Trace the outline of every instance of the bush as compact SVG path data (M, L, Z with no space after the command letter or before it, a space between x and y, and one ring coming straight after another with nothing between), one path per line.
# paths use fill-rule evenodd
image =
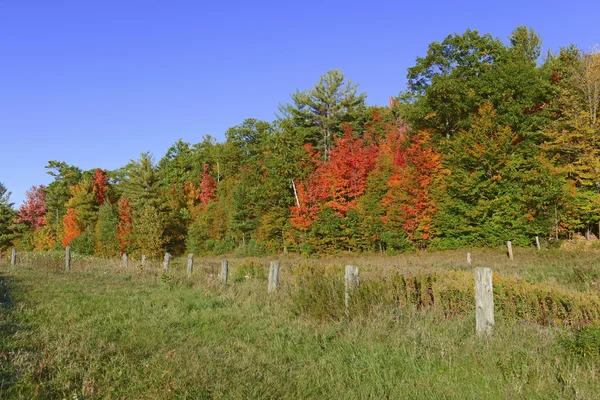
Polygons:
M350 314L368 313L374 307L383 305L438 310L446 317L471 315L475 309L474 302L474 278L472 272L462 271L449 271L432 274L408 275L395 274L386 278L379 277L372 280L362 280L359 289L350 297ZM541 284L532 284L516 278L505 278L494 274L494 299L496 311L508 316L545 325L583 326L600 321L600 300L597 295L591 292L582 292ZM325 267L309 264L303 264L295 269L294 273L297 289L294 295L294 302L297 311L324 319L338 319L344 315L344 292L343 269L339 267Z
M247 243L249 244L239 246L235 251L234 254L235 257L256 257L263 256L269 254L269 250L266 244L257 241L252 239Z
M73 252L84 255L91 255L94 253L95 243L95 238L93 234L89 231L85 231L85 232L78 236L73 239L70 244L70 247Z
M251 262L247 262L249 263L244 263L236 267L233 272L233 280L236 282L243 281L247 279L255 279L266 280L266 268L259 264Z

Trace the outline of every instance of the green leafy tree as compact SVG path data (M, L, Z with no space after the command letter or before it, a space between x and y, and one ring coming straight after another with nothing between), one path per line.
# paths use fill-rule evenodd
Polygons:
M434 232L438 237L431 240L434 247L455 247L467 245L498 246L510 239L517 245L529 245L537 232L550 232L548 224L552 206L560 187L559 177L554 175L536 147L532 143L518 140L518 136L509 127L498 125L495 111L490 103L482 106L470 129L458 133L446 146L444 162L450 172L445 181L445 190L438 193L439 210L433 218Z
M586 235L590 234L593 225L600 222L600 52L594 51L589 53L573 51L573 49L564 49L554 62L558 95L552 104L553 120L546 128L546 142L542 145L543 149L553 156L561 172L565 173L570 182L572 198L572 204L562 211L565 227L571 232L585 228Z
M134 214L133 223L133 237L139 254L143 254L151 258L156 259L160 258L163 252L164 240L163 234L164 228L164 218L158 210L151 205L145 205L143 208Z
M106 202L98 209L98 216L95 228L95 234L96 240L94 253L98 256L107 258L118 256L120 252L120 243L117 234L117 227L119 222L119 218L112 204Z
M481 97L481 78L492 70L496 61L507 51L502 42L488 34L480 35L478 31L468 29L463 35L453 34L448 36L441 42L430 43L426 56L417 58L416 65L408 69L408 89L401 97L400 107L402 116L408 121L414 130L431 129L444 137L450 137L469 125L469 117L476 112L477 108L487 100Z

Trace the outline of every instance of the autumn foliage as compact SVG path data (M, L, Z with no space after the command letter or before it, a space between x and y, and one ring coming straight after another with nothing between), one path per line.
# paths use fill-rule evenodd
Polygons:
M63 228L64 228L62 241L63 247L69 246L72 240L81 235L81 224L77 217L76 213L74 209L68 209L66 214L63 220Z
M105 201L106 195L108 188L107 181L108 183L108 178L105 172L101 169L97 168L94 173L93 178L93 192L95 196L96 201L98 205L102 205Z
M45 185L41 185L39 186L32 186L26 193L26 197L24 202L19 209L17 218L17 222L23 222L29 225L34 231L45 224L46 204Z
M424 241L430 239L432 235L432 228L431 223L437 207L431 193L435 181L440 178L442 169L441 156L431 145L429 131L420 131L410 137L402 136L397 138L400 145L394 155L394 172L388 182L388 194L382 199L387 212L383 222L395 228L403 230L411 241Z
M343 136L335 141L335 145L330 152L328 161L316 161L316 168L307 182L296 184L298 198L300 205L291 207L292 217L291 222L293 226L299 229L305 229L312 224L321 205L322 204L334 210L339 217L344 216L351 210L356 208L358 198L364 193L368 175L374 167L378 149L376 145L369 139L363 139L354 134L351 127L347 126ZM318 158L316 153L313 159Z

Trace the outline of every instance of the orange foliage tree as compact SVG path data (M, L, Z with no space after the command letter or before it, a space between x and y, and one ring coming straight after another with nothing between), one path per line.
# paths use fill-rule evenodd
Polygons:
M406 234L409 241L423 246L432 236L432 219L438 208L432 196L432 191L437 179L442 176L441 156L431 145L430 135L428 131L419 131L410 137L402 136L397 138L401 145L396 149L394 157L394 172L388 182L388 192L382 201L387 211L383 221L390 229L402 229Z
M75 209L68 209L66 214L63 220L63 224L64 228L63 237L62 241L63 247L69 246L72 240L81 235L81 224L77 217Z

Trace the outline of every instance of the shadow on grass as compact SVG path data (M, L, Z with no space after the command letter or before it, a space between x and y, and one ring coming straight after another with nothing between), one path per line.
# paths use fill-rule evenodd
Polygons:
M9 392L9 390L18 380L18 375L13 366L12 360L14 353L10 348L10 341L17 331L22 327L17 314L15 311L16 305L14 294L18 287L18 283L14 278L8 277L2 272L0 272L0 394Z

